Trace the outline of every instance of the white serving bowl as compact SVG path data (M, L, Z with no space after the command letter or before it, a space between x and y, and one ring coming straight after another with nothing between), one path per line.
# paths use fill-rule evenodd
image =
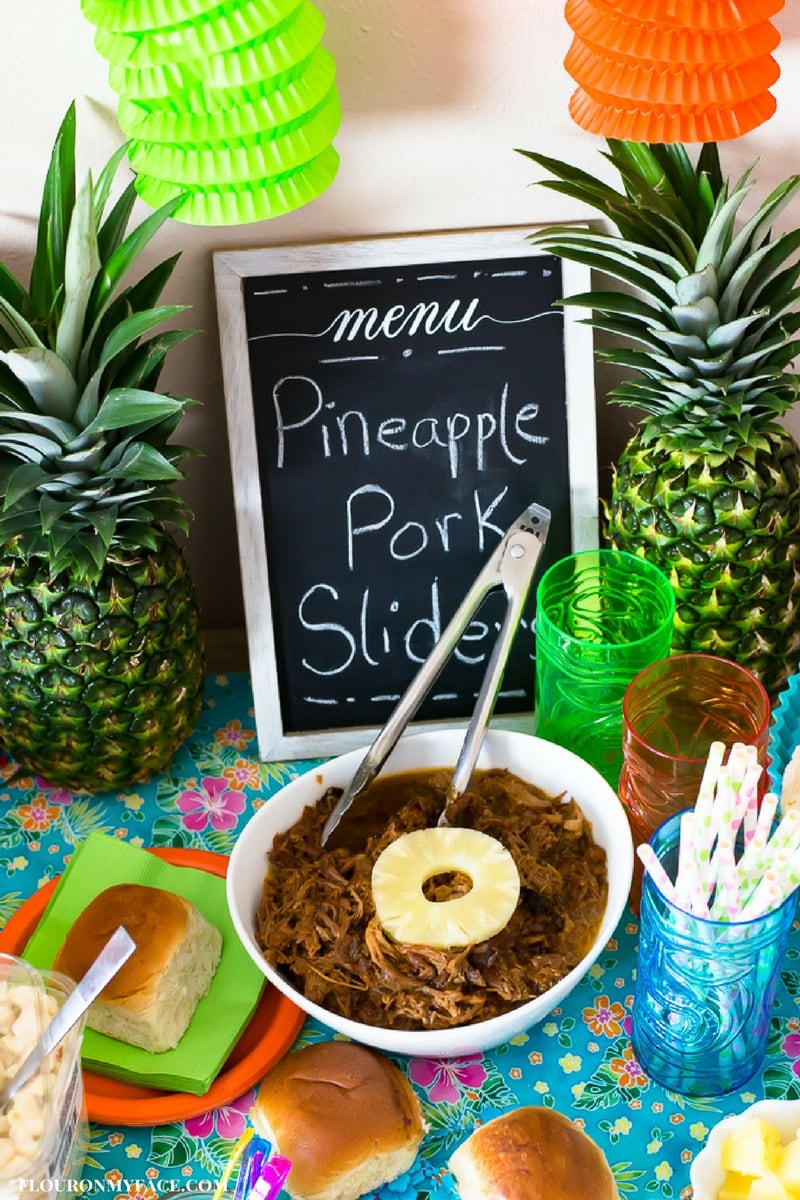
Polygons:
M540 1021L570 992L601 953L624 911L632 879L634 849L626 815L616 794L593 767L569 751L547 741L521 733L488 730L477 765L478 769L503 767L555 796L563 792L573 797L591 823L595 841L605 849L608 861L608 902L597 937L582 961L551 989L509 1012L475 1024L440 1030L396 1030L369 1025L339 1016L306 999L275 969L266 962L254 936L254 925L273 837L294 825L307 805L316 803L330 786L346 787L366 751L362 748L343 755L297 778L269 799L241 831L231 855L227 877L227 900L235 928L248 952L270 982L306 1012L342 1035L385 1052L412 1056L451 1057L486 1050L504 1042ZM380 774L454 766L464 737L460 731L436 731L403 735Z
M717 1200L718 1191L725 1179L725 1172L721 1165L721 1155L723 1143L730 1132L750 1118L760 1118L770 1122L780 1131L782 1141L786 1143L792 1140L800 1127L800 1100L765 1099L755 1103L738 1113L724 1118L713 1127L702 1150L692 1161L690 1169L690 1179L693 1189L693 1200Z

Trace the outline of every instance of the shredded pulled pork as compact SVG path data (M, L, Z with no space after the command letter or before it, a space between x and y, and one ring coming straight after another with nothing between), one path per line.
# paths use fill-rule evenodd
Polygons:
M449 772L416 772L394 777L403 786L400 795L390 802L386 789L392 778L379 779L357 803L362 806L373 789L381 787L380 803L395 812L383 821L383 833L362 840L359 849L320 847L322 826L342 791L330 788L316 806L308 806L295 826L274 840L257 920L257 938L267 960L286 975L307 998L340 1015L372 1025L402 1029L440 1029L491 1018L529 1000L551 987L578 963L595 938L605 909L607 896L606 854L592 839L591 827L574 800L548 796L504 769L476 772L471 788L448 808L448 823L480 830L499 840L511 852L520 874L521 892L518 906L506 927L488 940L452 951L393 942L377 921L371 891L371 869L380 852L401 834L437 824L450 778Z

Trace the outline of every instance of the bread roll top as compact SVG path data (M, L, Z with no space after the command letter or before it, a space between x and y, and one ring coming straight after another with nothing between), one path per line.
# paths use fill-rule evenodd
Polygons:
M564 1115L554 1110L536 1106L524 1106L501 1116L476 1129L451 1157L450 1165L455 1175L461 1200L608 1200L617 1200L618 1193L612 1172L603 1153L593 1140Z
M424 1130L420 1105L404 1075L389 1060L355 1043L329 1041L308 1046L285 1057L268 1073L257 1095L253 1118L256 1129L270 1132L281 1151L292 1160L292 1193L321 1193L330 1180L361 1167L371 1157L393 1153L420 1142Z
M71 927L53 965L55 969L79 981L118 926L123 925L136 943L136 950L100 994L99 999L112 1003L124 1002L129 1009L146 1008L157 988L158 982L180 944L186 937L192 906L183 898L165 890L133 883L120 883L98 894L81 913Z

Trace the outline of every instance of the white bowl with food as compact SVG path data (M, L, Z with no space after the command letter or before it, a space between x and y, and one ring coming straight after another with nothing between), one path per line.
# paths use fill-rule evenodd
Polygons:
M711 1130L704 1146L691 1162L690 1175L694 1200L718 1200L719 1191L726 1185L730 1192L747 1200L749 1189L755 1182L754 1195L795 1195L800 1181L800 1100L763 1099L719 1121Z
M241 831L231 856L227 878L227 901L239 938L269 981L305 1011L339 1033L382 1051L412 1056L451 1057L482 1051L503 1043L537 1023L566 997L601 953L625 909L633 873L633 846L626 815L614 791L593 767L563 747L529 735L491 729L486 734L470 789L448 813L450 823L440 856L412 843L416 829L436 827L443 802L437 792L458 758L464 734L450 729L402 736L372 787L406 787L397 816L372 812L375 797L359 796L323 852L320 831L340 789L349 784L365 750L349 752L297 778L269 799ZM351 824L344 849L335 849L347 826L362 815L372 819L375 837ZM443 909L466 925L458 945L446 944L454 923L440 917ZM519 876L518 894L509 901L508 857ZM375 906L373 883L382 885L380 921ZM409 773L439 774L418 786ZM411 908L426 934L406 921ZM467 839L451 836L460 825L470 829ZM386 791L377 793L381 805L391 799ZM489 837L497 844L486 854Z

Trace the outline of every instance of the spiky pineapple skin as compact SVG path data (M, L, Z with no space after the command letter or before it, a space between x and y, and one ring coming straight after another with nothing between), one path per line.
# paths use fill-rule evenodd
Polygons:
M790 433L777 429L768 433L763 447L743 446L722 461L656 441L646 445L639 433L631 439L616 462L606 522L606 536L612 547L641 555L664 570L677 594L673 652L709 652L729 658L752 670L774 700L800 661L800 450Z
M204 668L199 604L185 558L173 538L163 533L157 550L109 560L97 584L73 586L63 572L53 580L41 559L26 561L7 547L0 563L0 742L19 766L42 777L50 784L76 791L94 792L129 787L165 767L196 722L202 705Z

